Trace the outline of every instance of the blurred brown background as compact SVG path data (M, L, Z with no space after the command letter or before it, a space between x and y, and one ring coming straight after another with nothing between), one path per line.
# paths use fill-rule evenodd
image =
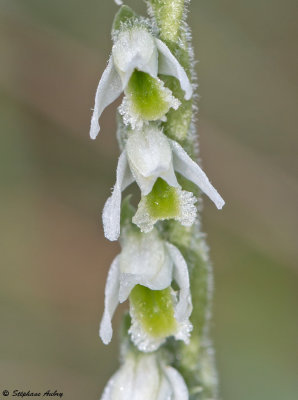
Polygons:
M67 400L98 399L106 381L118 365L117 333L110 347L103 346L97 335L103 304L103 293L107 270L119 247L104 239L100 219L100 212L114 182L118 151L115 137L114 104L102 116L102 131L95 143L88 138L89 123L96 85L105 66L111 47L110 26L117 8L112 0L0 0L0 55L1 197L1 280L0 389L42 391L58 389ZM198 127L203 166L228 204L220 213L206 199L203 220L215 269L214 338L224 400L296 400L298 391L297 340L297 282L297 201L298 197L297 168L297 32L297 2L293 0L226 0L193 0L188 18L192 28L200 87L200 115ZM142 13L146 10L141 0L130 0L126 3ZM115 329L119 321L119 311L114 321Z

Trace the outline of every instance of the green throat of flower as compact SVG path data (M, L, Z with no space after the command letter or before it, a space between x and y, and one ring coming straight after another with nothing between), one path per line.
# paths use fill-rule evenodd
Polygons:
M179 203L179 197L178 199L176 188L169 185L162 179L158 178L152 190L146 197L146 201L149 212L153 219L166 219L175 218L179 213L180 206Z
M174 334L177 329L177 323L174 316L174 308L171 293L171 289L167 288L163 290L151 290L148 288L140 285L136 285L130 294L130 301L133 308L135 317L139 322L144 330L151 336L157 338L167 337Z
M171 106L168 89L164 88L162 82L146 73L141 71L135 70L130 79L126 89L126 93L131 101L134 113L138 114L144 119L150 121L154 121L162 118L167 113Z

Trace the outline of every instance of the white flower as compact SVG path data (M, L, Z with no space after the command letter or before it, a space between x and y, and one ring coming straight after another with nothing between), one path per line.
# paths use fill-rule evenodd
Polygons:
M181 190L180 186L177 181L174 170L178 172L186 178L194 183L213 201L219 210L223 207L224 201L217 191L212 185L206 175L199 166L192 160L181 146L176 142L166 137L159 129L150 125L141 131L136 131L130 134L125 147L118 161L116 181L112 194L108 199L104 207L103 214L103 223L105 235L109 240L117 240L120 233L120 218L121 196L122 191L135 180L141 189L142 198L137 212L133 221L145 232L150 231L157 220L162 218L151 214L146 201L146 197L151 191L157 179L161 178L169 185L173 188L175 197L178 204L177 209L177 213L172 216L186 226L192 225L196 215L195 199L192 193Z
M189 400L188 390L183 378L177 370L170 366L159 360L157 354L136 354L131 352L126 355L125 360L121 367L112 377L108 382L104 390L101 400Z
M167 318L169 313L169 318L173 323L173 331L169 332L169 327L165 326L165 332L158 326L156 333L152 324L148 330L138 315L138 306L130 297L132 324L130 332L133 343L142 351L155 351L164 341L168 335L188 342L189 336L192 326L189 319L192 309L189 281L188 269L185 261L179 250L173 245L159 238L158 232L154 229L148 234L132 231L126 233L121 252L113 261L109 271L105 291L105 308L100 327L100 336L105 344L109 343L112 337L112 327L111 320L118 304L124 302L132 292L136 285L140 285L153 291L160 291L170 288L172 281L175 280L179 288L179 294L170 289L168 298L171 304L166 309L162 309L158 317ZM153 292L158 296L160 292ZM147 306L143 303L142 308ZM147 314L141 317L146 318Z
M123 1L121 0L115 0L115 3L118 5L122 5L123 3Z
M184 70L167 46L160 40L151 35L144 27L138 26L120 32L112 48L112 54L110 58L106 69L101 78L96 92L94 110L91 121L90 134L91 139L95 139L100 129L98 121L100 116L104 109L116 99L126 89L134 71L140 71L147 74L156 80L155 85L159 85L159 91L162 95L163 99L168 105L167 110L171 107L178 108L179 102L171 94L170 90L163 87L163 83L158 78L158 74L170 75L178 79L182 88L185 93L185 99L189 100L192 95L192 86ZM128 96L123 103L122 111L126 116L125 121L137 124L139 118L135 111L131 110L133 114L129 116L127 108L130 108L131 96ZM156 119L162 119L162 117Z

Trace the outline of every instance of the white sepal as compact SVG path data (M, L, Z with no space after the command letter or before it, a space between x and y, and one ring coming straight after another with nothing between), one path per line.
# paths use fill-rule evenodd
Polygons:
M166 246L172 259L174 266L173 274L173 278L179 286L179 300L175 308L175 318L181 322L186 319L191 315L192 309L192 305L190 287L188 268L186 262L178 248L172 244L167 242Z
M114 67L113 59L114 58L110 57L108 64L100 80L96 91L94 108L93 113L91 120L90 133L90 137L95 140L100 130L99 122L98 121L104 109L116 99L122 93L123 87L119 76L117 72Z
M111 196L107 200L104 207L102 217L105 237L110 240L113 241L117 240L120 234L120 219L121 205L122 191L134 181L133 177L130 171L127 160L126 151L124 150L119 157L116 174L116 182Z
M101 321L100 328L100 336L104 344L108 344L111 340L113 331L111 321L116 308L118 304L119 290L119 256L117 256L112 263L108 275L105 290L105 304L104 313Z
M154 127L149 126L142 131L138 131L130 135L127 141L126 148L128 160L130 167L135 179L141 190L142 195L146 195L150 193L155 182L158 177L163 178L170 186L179 187L173 168L172 151L167 138L162 132Z
M178 79L180 83L181 88L185 93L185 100L189 100L192 96L193 91L192 86L184 69L172 53L165 43L158 39L155 39L156 43L159 53L159 59L158 57L159 65L158 70L160 74L169 75L174 77Z
M173 151L174 169L181 174L186 178L194 183L212 200L218 209L220 209L224 206L225 202L210 182L207 176L199 166L198 164L193 161L182 147L175 141L169 139Z

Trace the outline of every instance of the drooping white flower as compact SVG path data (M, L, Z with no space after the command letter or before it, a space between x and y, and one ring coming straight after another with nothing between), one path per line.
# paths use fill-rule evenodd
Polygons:
M160 360L156 354L149 354L133 353L131 352L126 355L124 362L118 371L112 377L108 382L104 390L101 400L189 400L188 390L183 378L177 370L170 366L166 365L164 361Z
M130 296L130 309L132 324L129 332L134 343L142 352L154 351L165 341L168 336L173 336L178 339L188 342L192 326L189 319L192 309L189 281L188 269L185 261L179 250L173 245L161 239L154 228L149 234L143 234L135 231L127 232L124 239L121 252L113 261L108 275L105 292L105 308L100 327L100 336L105 344L109 343L112 337L112 326L111 321L117 305L123 302ZM174 292L170 285L174 279L179 287L178 293ZM148 311L151 306L152 297L155 309L151 312ZM137 302L133 296L134 290L136 290ZM146 318L150 319L149 324Z
M141 84L150 85L151 89L159 96L159 100L156 105L156 98L145 113L146 120L153 120L162 119L165 113L172 107L176 109L179 107L179 101L173 97L170 90L164 87L163 82L158 78L158 74L170 75L178 79L182 88L185 93L185 99L189 100L192 95L192 86L185 71L166 45L160 40L153 36L145 27L135 26L135 27L121 31L117 37L112 48L112 53L106 69L101 78L96 92L94 110L91 120L90 137L95 139L100 129L98 121L103 110L117 98L123 90L127 95L120 110L124 116L124 121L135 126L140 126L140 116L144 115L138 107L138 103L142 110L145 95L141 89L140 101L136 101L137 97L137 90ZM131 79L135 71L134 80ZM158 108L162 108L161 112Z
M142 198L137 212L133 220L144 232L150 231L157 220L165 218L153 209L156 202L153 198L151 202L147 195L151 196L152 189L158 178L162 179L168 186L167 194L173 199L165 207L172 206L172 216L168 213L166 218L173 218L179 220L184 226L190 226L194 221L196 214L195 199L192 193L182 190L177 181L174 170L178 172L186 178L196 184L215 204L219 210L223 207L224 201L200 167L191 159L183 148L176 142L168 138L155 126L150 125L141 131L135 131L129 135L124 149L119 158L116 181L112 194L108 199L103 209L103 223L105 235L109 240L117 240L120 233L120 219L121 193L131 182L136 181L141 190ZM163 195L167 192L163 190Z

